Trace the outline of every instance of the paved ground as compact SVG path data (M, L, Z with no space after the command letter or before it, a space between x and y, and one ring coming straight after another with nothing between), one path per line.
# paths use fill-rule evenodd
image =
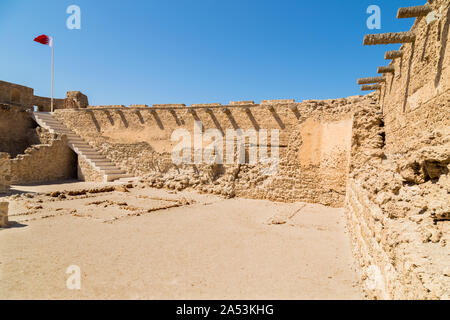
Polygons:
M299 203L287 204L241 199L226 199L186 192L172 193L163 190L134 188L126 192L122 190L94 193L85 192L96 185L81 183L59 185L15 187L17 195L5 199L11 202L10 219L13 223L10 229L0 229L0 299L7 299L272 299L363 299L353 264L349 240L345 232L345 222L343 210ZM66 284L68 277L65 270L72 265L79 266L81 271L81 290L68 290ZM55 197L34 193L83 189L85 193Z

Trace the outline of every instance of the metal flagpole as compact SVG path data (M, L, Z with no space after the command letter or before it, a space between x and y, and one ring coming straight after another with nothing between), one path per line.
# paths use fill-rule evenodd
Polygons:
M52 71L51 93L51 111L53 114L54 108L53 96L54 84L54 41L53 39L52 48Z

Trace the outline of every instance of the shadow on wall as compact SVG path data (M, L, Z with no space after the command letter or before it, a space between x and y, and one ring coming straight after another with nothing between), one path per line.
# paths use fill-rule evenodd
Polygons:
M101 132L101 128L96 118L95 117L94 113L91 111L87 111L89 115L90 115L93 122L95 126L97 131L100 132Z
M175 111L174 110L170 110L170 112L176 122L177 125L180 126L184 125L184 121L181 121L178 117Z
M212 111L210 111L209 114L213 122L216 127L220 132L222 135L223 136L225 135L224 131L218 120Z
M424 61L426 50L428 43L429 37L430 25L427 25L426 33L425 38L425 39L424 43L421 57L421 61Z
M450 6L447 11L446 18L446 22L443 28L441 37L442 43L439 60L437 68L437 72L435 80L435 87L438 87L441 78L443 65L445 56L448 38L450 23Z
M117 110L116 112L118 113L120 117L123 124L124 124L125 128L128 128L129 126L128 122L125 117L125 116L121 110Z
M411 53L408 66L408 69L406 81L406 85L404 98L403 107L403 112L406 112L406 107L408 99L409 91L411 76L411 72L413 61L414 56L415 52L415 47L416 43L412 41L411 46Z
M104 111L106 115L108 120L112 126L114 126L114 122L115 124L113 117L112 117L110 112L108 110L104 110Z
M119 126L122 128L129 129L135 125L142 126L150 126L150 128L159 128L162 132L174 125L171 123L165 125L164 121L174 118L177 126L182 126L188 123L192 120L202 122L202 118L206 117L205 121L210 121L208 125L216 128L224 136L227 128L237 130L242 129L240 122L246 127L259 131L261 130L261 126L269 126L274 129L286 130L287 124L294 123L302 119L298 106L281 106L281 108L289 108L287 113L277 110L275 105L270 107L265 106L254 108L231 108L227 107L221 108L185 108L165 109L146 107L148 108L130 108L124 107L119 110L116 108L96 108L80 110L81 114L85 113L91 123L95 127L94 132L101 133L109 127ZM76 123L73 124L77 127Z
M232 125L234 130L238 130L239 128L239 126L236 121L231 112L226 112L226 114L229 120Z
M285 125L279 116L275 109L270 109L271 113L281 129L283 130L285 129Z
M155 110L151 110L151 112L154 118L157 123L158 127L162 130L164 130L164 126L159 116Z
M140 123L143 124L145 124L145 121L143 117L142 116L142 115L139 110L136 110L135 113L136 114L138 118Z
M246 113L252 124L256 131L259 131L260 129L260 127L253 115L250 109L247 109Z

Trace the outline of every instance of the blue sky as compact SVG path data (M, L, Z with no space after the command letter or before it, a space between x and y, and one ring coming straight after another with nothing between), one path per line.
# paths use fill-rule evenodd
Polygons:
M361 94L356 82L357 77L376 75L377 66L385 65L384 51L397 49L399 45L363 47L362 43L365 33L408 31L414 19L395 19L397 10L401 6L423 5L426 1L326 0L318 1L286 0L96 0L0 0L0 80L22 84L34 88L37 95L50 96L50 52L48 47L33 42L34 37L44 33L55 37L55 97L64 97L67 90L80 90L89 96L90 104L105 104L208 103L219 102L224 104L235 100L254 100L292 98L298 100L335 98ZM368 5L380 5L382 16L382 30L367 30L366 21L369 16L366 12ZM66 28L67 7L74 4L81 8L81 30L70 30Z

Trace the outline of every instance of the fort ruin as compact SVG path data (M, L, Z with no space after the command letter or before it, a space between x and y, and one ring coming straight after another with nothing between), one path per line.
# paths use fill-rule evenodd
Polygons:
M364 45L402 44L400 50L386 52L385 60L390 60L389 65L374 69L374 74L358 80L362 90L374 91L368 95L326 100L267 100L258 104L252 101L235 101L225 105L214 103L187 106L183 104L114 106L91 106L81 92L68 92L66 99L55 99L55 113L50 113L50 98L35 96L32 88L0 81L0 192L11 202L10 185L39 184L70 179L92 182L122 181L145 187L178 191L187 190L230 198L260 199L288 203L303 202L345 209L354 255L360 265L360 276L365 293L371 299L450 299L449 251L450 231L450 54L449 44L450 4L447 0L434 0L421 7L399 9L398 18L417 18L411 30L400 33L366 35ZM277 175L261 175L264 164L239 163L231 164L174 164L171 157L175 143L171 138L173 131L182 128L193 134L197 121L202 122L203 130L214 129L224 136L223 145L226 150L226 130L279 130L279 166ZM253 148L268 147L261 141L245 141L246 160ZM0 224L8 223L4 214L7 204L0 204ZM438 13L441 19L429 22L425 17L432 12ZM377 77L375 71L384 75Z

